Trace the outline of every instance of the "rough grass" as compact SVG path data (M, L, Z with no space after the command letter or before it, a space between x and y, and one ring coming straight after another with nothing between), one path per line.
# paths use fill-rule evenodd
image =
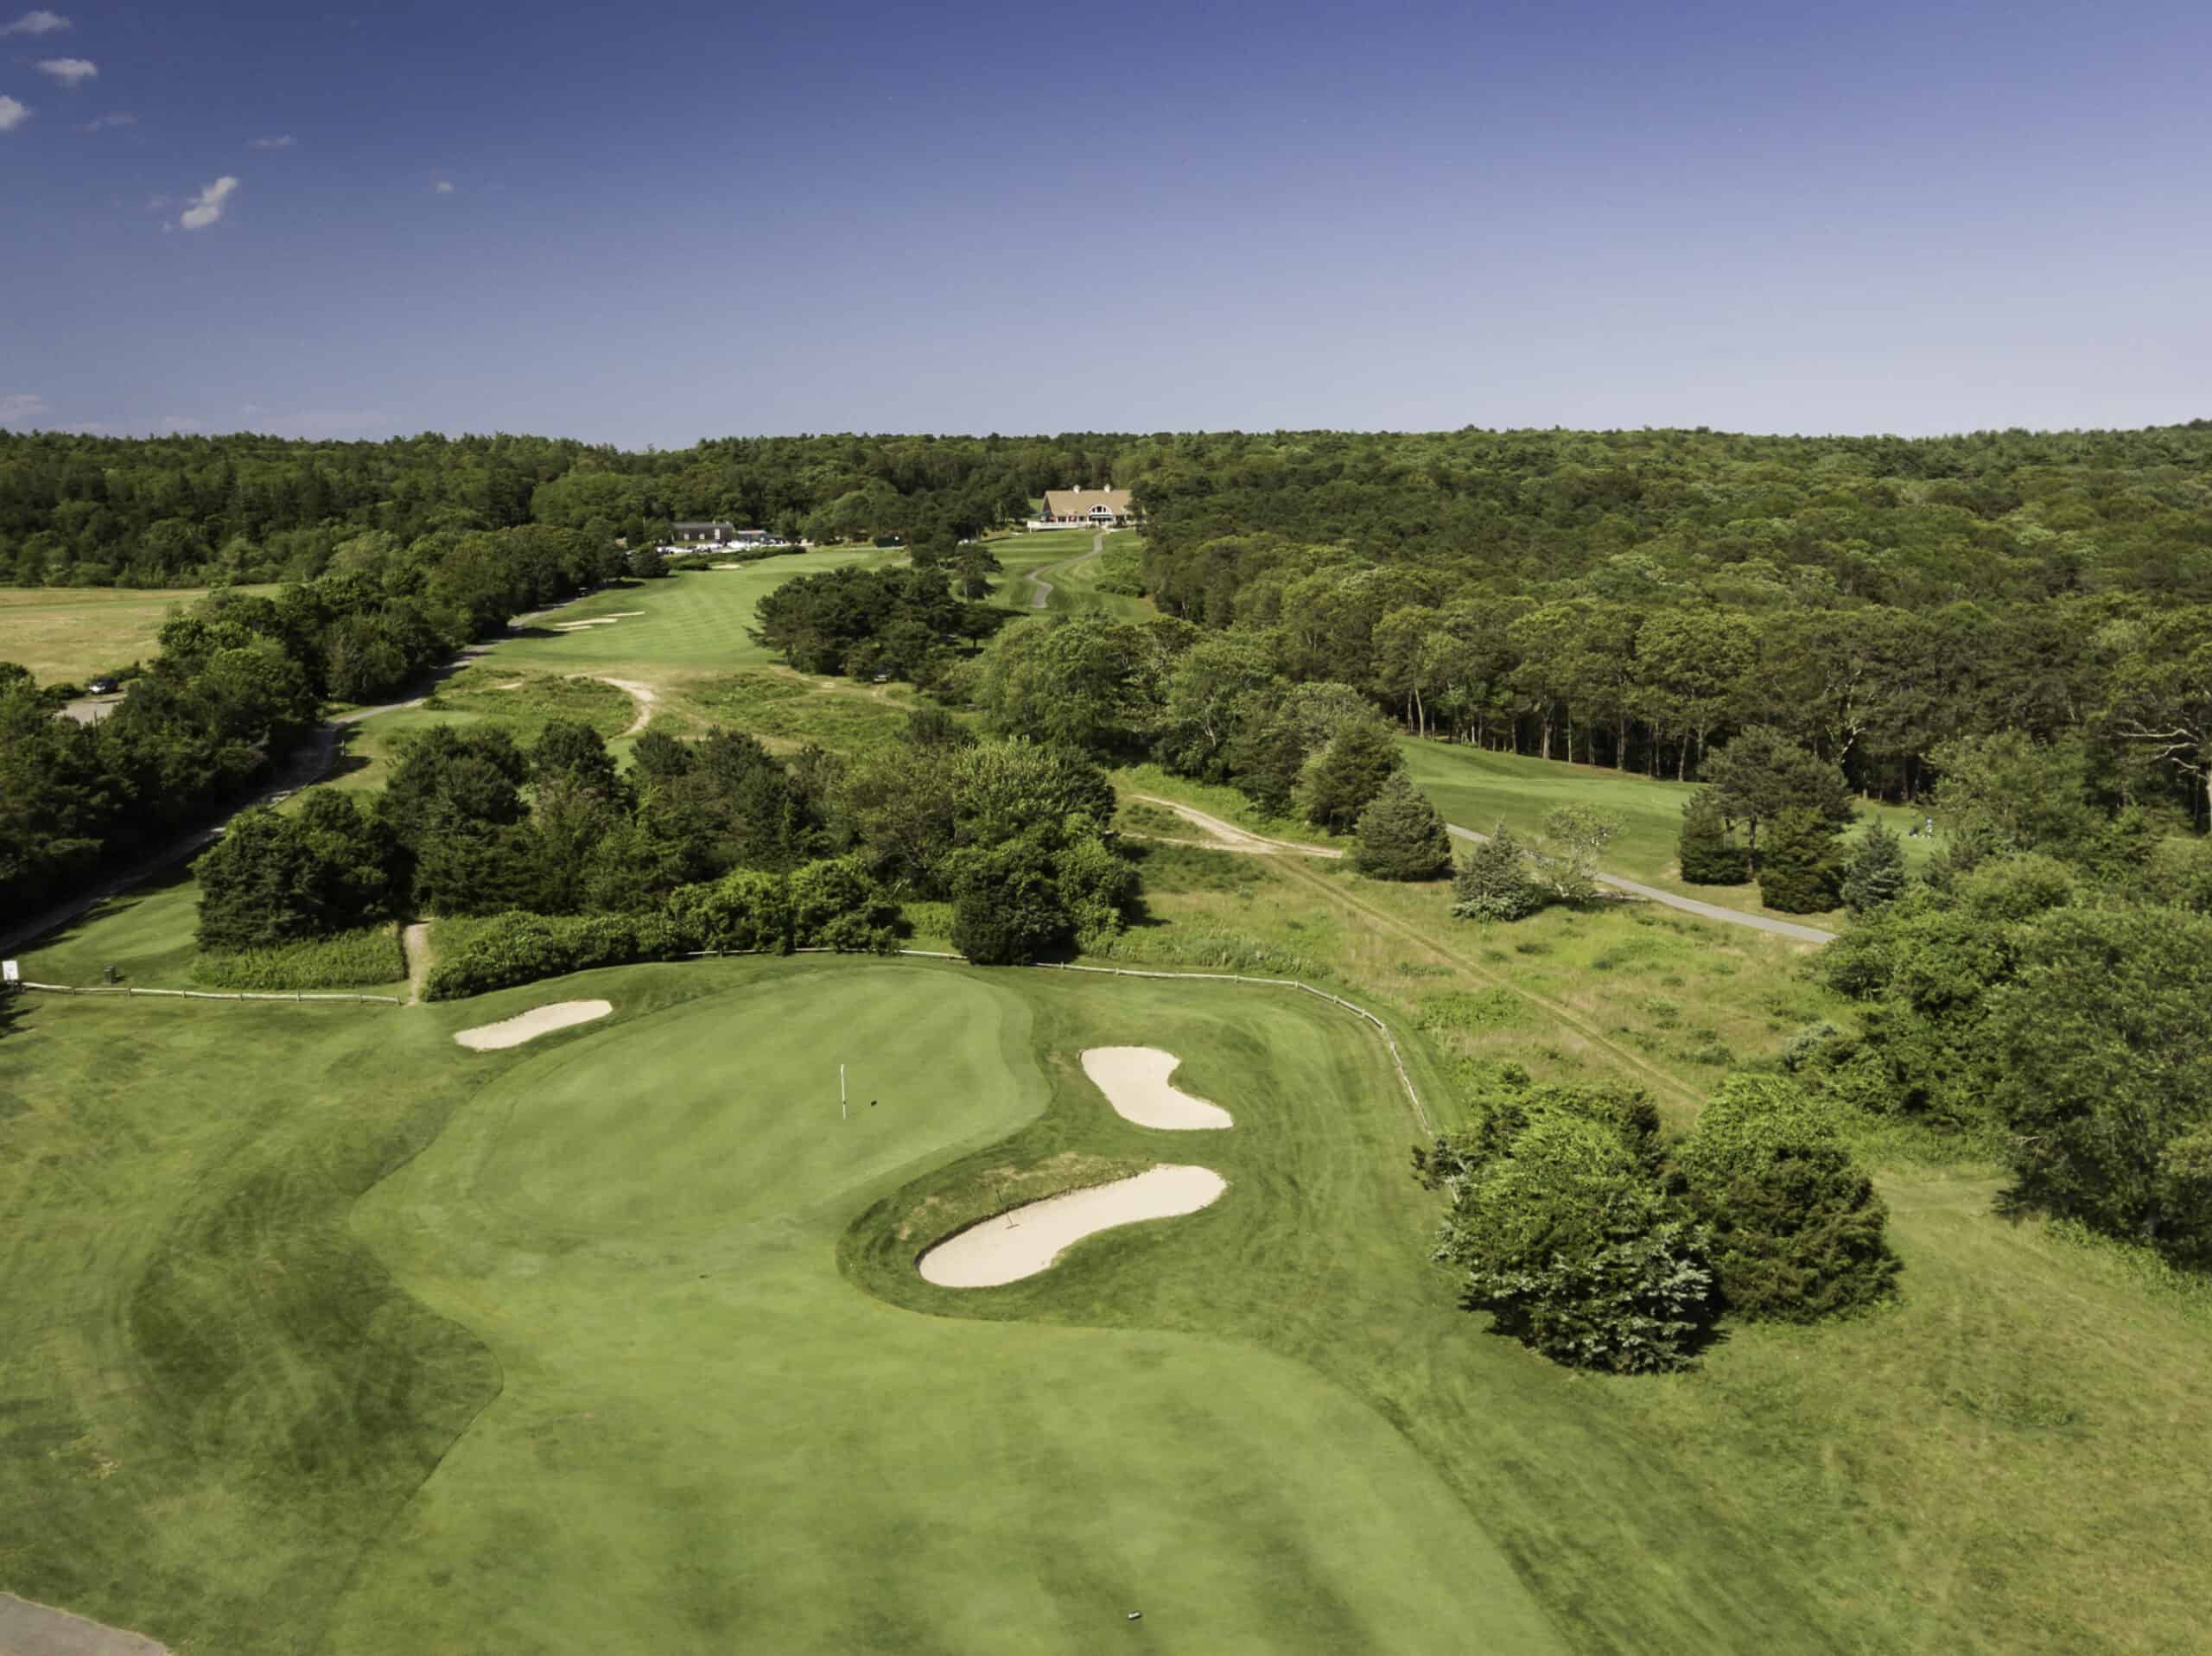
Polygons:
M868 690L785 672L760 671L712 677L693 682L685 689L685 704L708 722L757 734L771 746L788 750L812 742L833 752L856 755L884 747L903 739L912 700L906 695L875 695Z
M0 588L0 659L29 668L41 683L84 682L92 676L151 659L157 651L157 635L168 619L206 595L207 589ZM258 594L276 592L276 587L260 586L237 589Z
M1119 793L1150 795L1186 804L1251 832L1300 844L1348 850L1355 842L1352 838L1319 828L1294 816L1279 816L1261 809L1250 798L1235 787L1202 783L1173 774L1155 764L1122 766L1110 773ZM1203 832L1179 820L1182 838L1198 834Z
M206 988L239 991L276 991L375 987L404 985L408 969L397 925L383 924L278 947L200 954L190 971L194 984Z

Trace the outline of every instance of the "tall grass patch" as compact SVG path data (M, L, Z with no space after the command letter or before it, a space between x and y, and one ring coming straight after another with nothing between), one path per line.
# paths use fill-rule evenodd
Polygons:
M192 966L191 981L205 988L244 992L278 992L359 987L394 983L406 979L408 970L397 925L382 924L285 945L235 951L202 952Z

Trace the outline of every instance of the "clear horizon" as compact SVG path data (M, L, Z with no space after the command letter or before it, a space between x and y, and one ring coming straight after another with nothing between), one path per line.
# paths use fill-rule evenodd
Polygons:
M331 439L503 430L677 449L705 437L815 433L1700 428L1759 435L1922 436L1982 430L2139 428L2212 416L2212 321L2200 299L2212 232L2201 158L2212 149L2212 8L2152 0L2098 8L1969 0L1792 17L1731 0L1663 16L1615 0L1446 7L1135 5L1108 25L963 0L925 16L871 0L832 0L804 17L682 1L632 14L490 3L456 16L409 6L332 19L247 0L155 14L108 3L0 10L0 186L20 226L0 356L0 426L142 433L255 430Z

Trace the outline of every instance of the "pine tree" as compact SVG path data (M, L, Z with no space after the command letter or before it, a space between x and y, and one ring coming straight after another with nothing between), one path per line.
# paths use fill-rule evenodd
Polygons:
M1347 722L1307 764L1298 785L1296 799L1307 822L1337 832L1351 831L1367 806L1403 764L1389 730L1378 720L1362 720Z
M1372 879L1423 881L1438 878L1452 870L1452 849L1446 827L1431 803L1402 773L1392 777L1357 819L1358 847L1353 860L1358 872Z
M1525 850L1501 822L1488 840L1477 846L1454 878L1452 914L1458 918L1514 921L1533 915L1546 905L1549 896L1532 876Z
M1792 807L1774 818L1759 864L1758 881L1761 903L1767 908L1783 913L1818 913L1834 908L1838 901L1839 866L1835 849L1839 829L1814 809Z
M1903 894L1908 882L1900 838L1878 822L1872 824L1856 846L1846 864L1840 890L1843 903L1853 914L1864 914L1885 906Z
M1718 796L1707 787L1695 791L1685 804L1678 845L1678 859L1682 879L1688 883L1703 885L1741 885L1750 878L1748 858L1725 820Z

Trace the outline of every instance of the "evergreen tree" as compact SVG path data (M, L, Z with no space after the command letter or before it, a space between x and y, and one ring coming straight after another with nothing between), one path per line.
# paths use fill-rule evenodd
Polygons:
M1370 878L1399 880L1426 880L1438 878L1452 870L1451 841L1443 821L1429 800L1402 773L1392 776L1357 819L1358 848L1353 860L1359 872Z
M1678 842L1678 861L1682 879L1690 884L1723 885L1743 885L1750 877L1747 854L1736 840L1724 815L1719 798L1710 788L1700 788L1685 803Z
M1477 845L1453 879L1453 916L1469 919L1516 921L1541 910L1549 899L1546 890L1533 878L1525 851L1509 829L1500 823L1489 839Z
M1784 913L1818 913L1834 908L1838 901L1839 866L1836 854L1837 827L1814 809L1801 807L1786 809L1772 820L1767 847L1759 860L1758 879L1761 903L1768 908Z
M1886 1210L1868 1177L1816 1107L1795 1084L1779 1078L1732 1075L1700 1113L1696 1132L1683 1144L1679 1157L1688 1209L1713 1233L1713 1261L1727 1309L1751 1318L1807 1322L1872 1303L1889 1292L1901 1266L1885 1238Z
M1348 832L1355 827L1361 814L1404 764L1389 729L1377 720L1363 719L1345 723L1307 765L1300 780L1296 800L1306 822L1332 831Z
M1904 892L1908 881L1899 836L1878 822L1872 825L1853 849L1845 865L1840 890L1843 904L1854 914L1865 914L1891 903Z

